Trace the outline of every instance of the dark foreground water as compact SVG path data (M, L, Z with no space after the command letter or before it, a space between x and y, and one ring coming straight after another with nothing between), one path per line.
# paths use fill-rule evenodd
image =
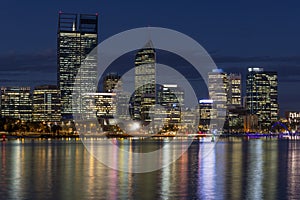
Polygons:
M263 199L300 199L300 141L254 140L245 141L234 139L218 142L209 155L202 159L199 155L200 148L209 144L194 142L186 153L174 163L162 169L148 173L134 174L112 170L99 162L89 154L80 141L72 140L18 140L2 142L0 146L0 162L1 166L0 179L0 199ZM115 155L119 165L126 165L128 160L119 155ZM134 144L126 142L126 145L138 145L138 140ZM148 145L156 145L156 141L152 141Z

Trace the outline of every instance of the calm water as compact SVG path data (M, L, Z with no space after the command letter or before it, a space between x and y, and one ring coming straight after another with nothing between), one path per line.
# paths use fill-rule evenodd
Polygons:
M0 185L0 199L7 199L263 199L300 199L300 141L255 140L245 141L235 139L230 141L220 141L206 158L199 157L199 152L205 143L194 142L186 153L174 163L160 170L148 173L133 174L112 170L99 162L89 154L80 141L72 140L18 140L1 142L0 147L1 172ZM119 160L119 166L128 164L126 159L119 155L115 155ZM152 141L148 145L157 147L157 141ZM139 146L138 140L134 143L125 144ZM122 146L124 140L119 142Z

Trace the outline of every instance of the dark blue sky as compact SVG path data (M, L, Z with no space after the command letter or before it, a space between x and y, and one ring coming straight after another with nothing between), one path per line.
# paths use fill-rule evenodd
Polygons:
M56 83L56 46L57 20L59 11L79 13L99 13L99 38L100 42L113 35L125 30L139 27L152 26L164 27L176 30L186 34L198 41L212 56L218 66L228 72L240 72L245 76L247 67L252 66L263 67L267 70L277 70L279 77L279 97L281 113L286 110L300 110L299 95L300 77L300 15L299 10L300 2L287 1L281 3L262 1L251 1L251 3L214 1L179 1L159 0L145 1L83 0L79 1L73 0L29 1L3 0L0 4L1 41L0 50L0 85L34 85L46 83Z

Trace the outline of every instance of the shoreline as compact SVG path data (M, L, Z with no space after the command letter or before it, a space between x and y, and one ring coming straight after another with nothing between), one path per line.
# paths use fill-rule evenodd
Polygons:
M185 138L197 139L210 138L214 138L216 137L220 139L229 138L234 138L257 139L267 138L280 140L281 139L300 140L300 135L298 134L289 135L279 134L248 134L244 133L236 134L225 134L214 136L210 134L176 134L178 135L170 134L130 134L132 135L126 134L112 133L90 134L63 134L41 133L0 133L0 141L10 140L17 139L63 139L67 138L84 139L94 138L111 139L128 139L132 138L137 139L154 138L152 139L163 138L178 138L176 139Z

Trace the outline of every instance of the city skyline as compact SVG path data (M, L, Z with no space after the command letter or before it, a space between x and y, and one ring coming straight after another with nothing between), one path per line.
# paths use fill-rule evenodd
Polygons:
M115 33L139 26L160 26L174 29L190 35L207 49L219 68L223 68L225 72L241 73L244 81L247 73L247 68L253 66L262 67L269 71L277 71L279 80L279 94L280 114L284 117L284 111L300 110L300 106L297 102L298 94L294 92L297 88L298 81L300 60L298 55L299 41L297 34L300 30L296 26L299 19L295 9L296 5L274 3L270 5L264 2L258 7L254 4L246 7L239 3L215 5L213 7L220 12L211 16L207 11L199 12L212 7L211 3L187 5L186 10L192 10L190 15L182 16L178 14L171 8L165 9L167 2L162 2L161 6L149 5L149 10L143 11L148 13L153 7L157 8L159 13L164 12L179 23L171 21L165 17L161 20L154 16L137 17L141 11L135 14L131 12L133 8L125 3L115 2L108 4L104 2L100 3L92 2L93 6L78 2L73 4L57 3L43 5L38 3L31 7L24 5L24 9L16 8L15 15L3 22L9 26L3 37L14 38L10 43L4 42L0 50L0 64L2 71L0 75L0 84L4 86L33 86L56 83L56 43L57 15L58 11L89 13L99 13L100 24L99 35L99 43ZM119 14L114 16L123 6L131 22L124 23ZM17 1L4 2L3 10L4 14L11 11ZM188 22L190 18L200 19L196 26ZM21 29L28 30L21 35L14 35ZM180 7L180 3L174 1L173 6L176 8ZM34 32L32 26L39 29L41 34ZM21 15L26 20L20 23L18 19ZM223 8L233 12L227 15ZM256 15L252 16L252 10L256 11ZM119 67L128 66L128 62ZM243 80L243 92L246 84ZM41 17L35 21L37 14ZM46 5L50 9L44 9ZM17 3L22 5L22 1ZM82 5L79 10L78 5Z
M1 39L0 56L0 199L183 199L300 199L299 187L300 143L300 50L300 2L270 2L255 0L247 2L154 0L150 1L84 0L66 1L2 0L0 8Z

